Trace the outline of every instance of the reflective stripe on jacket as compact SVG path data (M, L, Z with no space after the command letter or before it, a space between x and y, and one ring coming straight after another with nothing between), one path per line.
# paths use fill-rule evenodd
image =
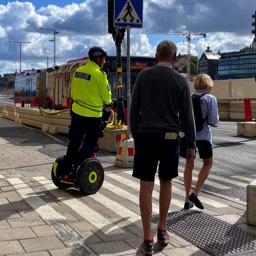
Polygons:
M72 111L77 114L82 116L91 117L102 117L102 109L104 104L110 104L112 101L106 73L102 71L98 65L94 61L90 61L83 66L79 67L75 72L73 76L71 88L71 92L70 94L73 101L72 107Z

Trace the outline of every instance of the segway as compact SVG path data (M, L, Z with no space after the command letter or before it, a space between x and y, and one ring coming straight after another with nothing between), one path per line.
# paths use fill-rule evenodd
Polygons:
M64 156L57 158L54 163L52 168L51 175L52 180L56 187L60 189L67 189L73 187L78 188L82 193L87 195L94 194L100 189L103 183L104 179L104 169L99 160L95 158L88 158L81 163L73 172L63 176L62 173L64 169L63 167L64 160Z
M74 187L80 190L84 194L88 195L95 194L102 186L104 179L104 169L99 160L95 158L91 157L84 160L78 163L74 164L72 172L66 175L63 175L63 171L65 170L64 156L62 156L57 158L53 164L51 172L51 176L52 180L56 187L64 190L69 188ZM103 131L107 124L109 118L111 114L112 109L108 107L103 110L102 122L101 129L101 133L100 137L103 137Z

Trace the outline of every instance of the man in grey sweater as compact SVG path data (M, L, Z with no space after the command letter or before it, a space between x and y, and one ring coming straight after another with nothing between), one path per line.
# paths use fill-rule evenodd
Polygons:
M152 255L153 251L153 236L151 232L152 199L155 177L157 170L160 183L159 210L159 218L157 236L157 242L164 247L169 242L169 236L166 225L167 216L171 201L172 183L172 179L178 176L178 169L180 142L179 133L182 127L186 137L188 145L187 154L187 161L193 161L195 157L195 129L190 92L186 79L171 67L176 58L177 48L173 42L166 40L158 44L156 51L157 66L152 67L141 71L137 78L132 95L130 113L130 128L135 144L135 152L133 174L134 177L140 179L140 187L139 202L144 235L144 240L140 246L139 250L146 255Z

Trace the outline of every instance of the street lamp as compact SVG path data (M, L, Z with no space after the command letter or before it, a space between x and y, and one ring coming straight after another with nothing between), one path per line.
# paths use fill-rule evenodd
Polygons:
M49 30L53 32L53 39L49 41L53 41L54 45L54 58L53 56L54 62L54 68L56 64L56 34L60 33L60 32L54 29L48 28L39 27L41 28L39 29L48 30Z
M9 40L9 42L19 43L20 45L20 74L21 72L21 65L22 53L22 49L21 45L25 43L32 43L30 42L19 41L13 40Z

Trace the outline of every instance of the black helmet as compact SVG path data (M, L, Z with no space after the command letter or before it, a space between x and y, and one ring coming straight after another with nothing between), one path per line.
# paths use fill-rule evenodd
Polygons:
M107 53L103 48L99 47L93 47L89 49L88 53L90 60L94 60L92 61L96 60L97 57L107 57Z

